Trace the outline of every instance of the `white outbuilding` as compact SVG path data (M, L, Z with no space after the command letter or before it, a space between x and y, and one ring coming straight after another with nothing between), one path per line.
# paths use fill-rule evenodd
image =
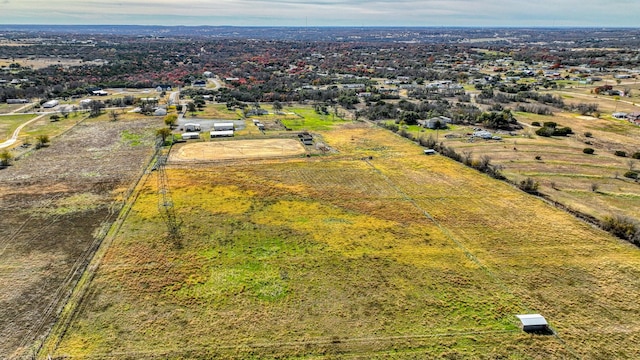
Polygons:
M538 314L525 314L521 315L515 315L520 320L523 331L528 332L541 332L549 330L549 326L546 320L542 315Z

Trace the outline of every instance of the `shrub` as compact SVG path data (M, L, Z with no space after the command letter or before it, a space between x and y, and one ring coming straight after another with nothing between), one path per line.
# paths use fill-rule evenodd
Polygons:
M555 122L544 122L544 127L555 128L557 127L557 123Z
M621 216L607 216L602 220L601 225L603 229L618 237L629 241L637 245L640 245L640 225L635 221L629 218Z
M585 132L584 135L585 137L590 138L594 135L590 132Z
M540 136L548 137L553 136L566 136L573 133L572 129L568 127L552 127L546 126L536 130L536 134Z
M633 159L640 159L640 152L635 152L632 156Z
M530 124L533 126L535 126L540 127L541 126L540 122L536 121L535 121Z
M617 156L622 157L626 157L627 155L625 151L622 151L618 150L614 152L614 155Z
M624 177L630 178L633 179L638 179L639 173L636 171L631 170L626 172L625 171Z
M535 160L541 160L542 159L540 155L536 155L535 158Z
M10 165L11 160L13 159L13 155L7 150L2 150L4 151L0 152L0 166L6 166Z
M521 181L518 185L519 188L524 191L528 193L537 194L539 186L538 182L533 180L533 179L529 177L524 180Z
M583 151L583 153L588 154L594 154L595 152L596 151L592 148L584 148Z
M560 128L554 128L553 136L566 136L573 133L572 129L568 127L562 127Z
M536 130L536 134L540 136L547 137L553 136L554 132L554 129L552 128L547 127L543 127Z

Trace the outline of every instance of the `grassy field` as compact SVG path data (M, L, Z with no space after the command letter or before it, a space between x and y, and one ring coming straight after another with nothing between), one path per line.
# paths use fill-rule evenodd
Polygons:
M195 111L195 116L201 118L223 119L226 120L235 120L239 119L243 116L239 111L227 109L226 104L217 104L207 103L206 107L199 111ZM188 111L186 118L190 117L192 113Z
M325 115L316 113L312 107L294 107L290 108L286 107L283 111L288 114L292 113L298 116L288 116L282 120L282 123L289 128L293 129L295 131L301 130L316 131L327 130L333 127L334 125L346 122L347 120L333 114Z
M555 200L567 205L571 208L599 218L613 214L629 216L640 220L640 215L636 210L640 205L640 186L635 182L622 176L631 167L640 168L640 161L629 158L632 154L640 150L640 128L622 120L600 119L584 117L569 113L559 113L553 116L544 116L522 113L515 113L516 118L527 126L536 121L542 123L548 121L555 121L561 126L571 127L575 134L568 137L557 137L547 138L534 135L536 128L528 126L516 136L502 135L503 141L468 140L464 133L471 132L470 128L460 128L453 131L441 131L440 140L453 147L459 152L471 152L476 159L485 154L491 157L493 163L503 166L503 173L512 180L519 181L529 177L539 182L541 191ZM588 147L595 149L595 155L585 155L582 150ZM628 155L624 157L614 156L615 151L625 151ZM454 138L446 138L441 135L455 133L462 137ZM591 137L586 137L585 133L591 133Z
M57 311L61 309L104 234L117 215L123 199L127 196L135 179L141 175L153 152L154 132L152 124L148 121L116 122L107 121L82 123L52 140L50 144L12 162L11 166L0 170L0 312L0 359L18 359L31 358L33 344L46 335L56 319ZM61 120L60 123L69 122L73 120Z
M8 115L0 116L0 142L10 137L16 129L22 124L36 117L36 115L25 114L21 115Z
M352 124L321 133L329 145L339 151L333 156L205 165L194 168L169 168L167 172L182 235L178 245L164 238L166 228L158 213L158 191L155 176L148 176L126 221L109 248L69 326L57 329L43 350L41 356L113 359L171 358L180 359L203 358L509 358L514 359L631 358L640 353L640 304L633 300L640 296L640 251L585 224L539 200L442 157L422 155L421 148L386 131ZM546 316L559 336L528 335L519 330L514 314L538 312Z
M27 104L0 104L0 114L7 114L19 109L25 106Z

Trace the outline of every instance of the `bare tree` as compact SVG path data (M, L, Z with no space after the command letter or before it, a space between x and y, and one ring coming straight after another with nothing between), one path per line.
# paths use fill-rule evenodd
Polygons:
M111 110L109 114L110 119L114 122L118 120L118 116L119 116L117 112L115 110Z

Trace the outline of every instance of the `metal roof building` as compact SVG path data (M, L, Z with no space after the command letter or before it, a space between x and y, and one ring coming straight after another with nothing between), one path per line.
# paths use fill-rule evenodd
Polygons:
M527 332L531 332L544 331L548 330L548 324L546 320L542 315L538 314L525 314L521 315L515 315L521 321L523 331Z

